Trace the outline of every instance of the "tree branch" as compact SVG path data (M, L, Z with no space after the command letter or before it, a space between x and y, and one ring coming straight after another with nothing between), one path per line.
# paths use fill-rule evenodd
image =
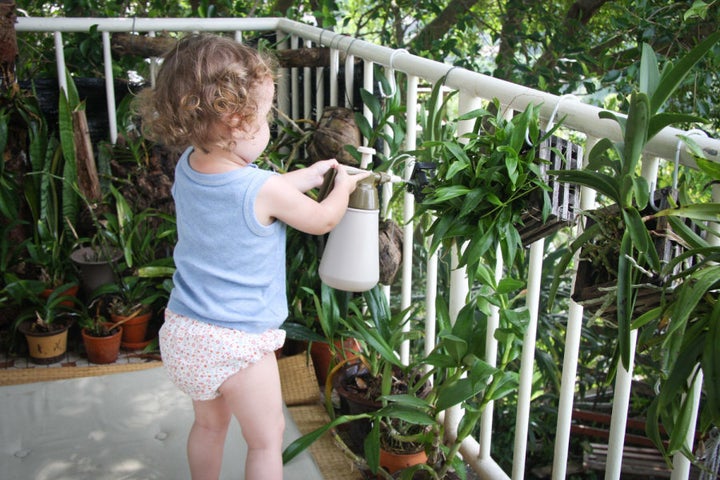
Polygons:
M441 38L457 24L459 16L466 15L470 9L481 0L451 0L447 7L436 17L428 24L409 42L415 52L421 52L429 50L433 40Z

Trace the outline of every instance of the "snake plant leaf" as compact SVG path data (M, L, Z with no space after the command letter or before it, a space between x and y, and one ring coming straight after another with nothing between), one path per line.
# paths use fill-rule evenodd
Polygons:
M692 69L702 58L720 39L720 31L716 31L698 44L672 67L668 67L663 70L660 81L655 91L651 93L651 112L656 113L668 99L687 76Z

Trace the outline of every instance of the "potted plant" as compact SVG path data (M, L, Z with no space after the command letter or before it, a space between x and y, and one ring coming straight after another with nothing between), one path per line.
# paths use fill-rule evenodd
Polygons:
M101 364L105 364L114 363L118 357L121 344L122 332L122 326L117 323L110 323L100 310L101 302L96 302L94 312L91 306L82 310L79 315L78 319L78 323L81 328L81 333L88 360L92 363Z
M50 364L61 360L67 352L67 340L68 330L73 322L73 307L77 300L70 292L75 284L66 284L56 288L46 296L41 295L46 286L42 281L21 279L10 275L4 290L13 303L20 308L20 312L14 320L13 330L18 331L25 336L28 348L28 354L33 362L39 364Z
M631 93L628 99L628 112L626 118L609 111L601 111L600 118L616 121L623 135L617 143L608 138L602 139L590 150L587 167L578 171L550 171L561 181L590 187L613 203L616 215L595 216L596 223L589 226L571 244L566 254L557 266L557 274L551 290L551 305L562 273L567 269L575 253L588 244L612 246L618 242L606 239L609 232L619 232L619 250L595 253L603 256L605 264L612 265L616 275L616 288L610 293L611 301L616 307L619 358L624 366L629 367L631 324L641 285L640 276L649 273L651 278L659 278L661 267L660 257L646 220L654 216L643 217L642 213L649 204L650 192L648 183L638 172L638 165L648 141L666 126L681 122L703 122L702 118L692 115L674 114L663 111L662 107L686 77L690 70L720 38L720 33L716 32L695 47L674 66L668 62L661 74L655 54L650 46L643 44L639 75L640 81L639 88Z
M436 169L422 192L422 199L417 208L416 217L421 220L430 212L433 218L426 234L432 235L431 252L441 244L459 247L460 266L466 266L472 284L476 264L496 255L495 248L499 245L505 265L513 265L524 245L521 233L524 223L533 217L532 223L542 225L550 220L552 202L548 192L552 191L545 171L547 160L539 156L540 148L551 136L557 127L548 132L540 132L538 108L532 105L509 120L505 118L496 99L485 109L478 109L458 117L457 121L475 121L472 131L458 137L454 129L443 121L445 108L449 98L442 101L437 113L432 105L438 104L439 86L435 87L432 95L425 131L426 137L416 153L419 162L436 163ZM552 233L549 228L544 234Z
M703 226L704 222L716 222L720 215L720 203L694 202L681 192L685 201L683 206L674 206L657 212L656 216L667 219L675 236L684 245L684 251L663 266L664 273L670 280L663 290L663 302L633 322L632 327L641 330L638 340L639 348L653 352L660 366L658 370L658 392L649 406L645 432L667 459L680 451L695 463L699 460L687 447L687 431L696 426L689 423L688 413L695 410L694 403L700 402L698 429L703 438L720 424L720 356L716 353L720 338L720 323L716 320L720 288L720 249L715 241L718 234L711 228ZM720 181L720 171L715 164L706 160L702 152L688 137L683 140L695 156L698 167L710 180L707 185ZM696 389L694 384L702 379L702 389ZM708 462L704 465L710 469L718 467ZM660 424L665 428L667 438L660 429Z
M437 345L429 355L416 357L407 365L402 365L395 351L397 344L390 348L386 338L404 339L402 333L386 337L382 325L386 325L395 333L398 329L381 314L376 317L380 326L371 321L354 322L353 331L364 341L363 359L375 354L378 370L404 372L403 391L392 391L396 375L381 375L377 409L358 413L351 413L335 417L327 424L293 442L283 453L287 462L324 433L341 425L360 420L369 422L370 428L363 441L362 454L346 449L358 465L383 478L394 478L381 464L381 447L393 444L426 451L428 461L402 470L401 477L410 479L415 472L422 470L432 479L445 479L454 471L462 471L464 467L458 453L463 440L472 433L488 403L502 398L517 387L517 374L509 366L519 358L521 341L529 316L526 308L513 308L508 294L522 287L519 281L504 279L496 285L491 269L481 266L479 274L486 283L464 306L453 325L450 321L448 308L444 300L439 300L438 308L440 331ZM490 305L500 306L502 314L501 360L496 367L484 362L486 320L490 314ZM459 430L450 436L441 420L443 411L456 406L463 406ZM385 304L383 291L377 290L375 298L380 308ZM374 302L370 293L368 307ZM418 335L417 331L405 335Z

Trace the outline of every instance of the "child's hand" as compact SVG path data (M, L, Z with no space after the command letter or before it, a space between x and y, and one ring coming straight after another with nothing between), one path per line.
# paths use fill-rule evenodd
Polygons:
M339 164L333 167L337 170L337 174L335 180L334 188L346 188L348 193L352 193L357 187L357 183L371 175L371 171L364 171L361 173L350 175L342 165Z

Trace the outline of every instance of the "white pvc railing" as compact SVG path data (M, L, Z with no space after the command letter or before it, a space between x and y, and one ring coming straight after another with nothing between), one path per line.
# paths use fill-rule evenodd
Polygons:
M286 69L281 76L278 87L278 108L292 118L310 118L314 109L319 116L324 107L324 79L329 79L329 105L338 105L340 86L337 81L342 67L345 74L344 92L354 92L354 59L361 59L363 68L362 88L372 91L376 81L373 71L374 63L383 66L386 77L394 81L397 73L405 76L406 136L404 149L410 151L416 148L418 85L420 81L433 84L445 76L445 87L459 91L461 113L477 108L483 101L497 98L504 109L521 111L531 104L538 105L542 121L562 117L565 127L586 135L585 153L600 138L618 139L620 133L616 122L598 119L599 108L582 103L576 99L560 97L413 55L404 50L394 50L283 18L158 19L136 18L18 18L17 32L48 32L55 36L58 76L61 87L65 85L65 65L62 34L66 32L86 32L95 24L102 33L111 142L117 138L110 38L112 32L140 33L206 31L233 33L239 41L244 31L267 31L277 33L281 49L317 46L330 47L330 66L315 68L316 84L300 80L300 68ZM532 317L523 343L513 465L510 475L502 470L490 455L492 438L492 404L483 415L479 439L467 438L460 449L464 458L483 479L524 478L529 417L532 406L530 400L544 241L539 240L531 246L527 304ZM552 478L558 480L566 477L572 413L583 309L571 300L569 308L555 444ZM621 368L617 376L609 445L606 479L619 479L632 371ZM406 192L403 206L404 234L402 281L400 305L404 308L411 304L413 224L414 197ZM658 159L673 160L678 152L678 134L686 132L667 127L649 143L645 152L644 176L654 182ZM432 349L435 334L435 300L437 292L437 254L427 259L426 308L426 349ZM450 283L450 312L453 319L464 303L468 292L463 270L452 269ZM694 137L711 161L720 161L720 140L703 137ZM497 346L493 335L498 323L497 312L489 321L487 341L488 362L495 365ZM677 455L672 478L688 478L689 463L685 457ZM581 196L581 209L591 209L594 204L594 192L584 189ZM448 411L445 416L449 431L453 433L458 411ZM692 158L683 150L679 151L680 163L694 167ZM311 68L303 68L303 78L312 78ZM404 176L409 179L413 163L408 162ZM503 264L496 265L496 277L503 275ZM404 346L400 353L406 361L410 350ZM345 94L344 105L351 106L352 99ZM364 107L364 115L372 122L370 111ZM340 52L345 54L345 64L340 64ZM687 437L690 448L693 436ZM466 126L458 125L461 133Z

